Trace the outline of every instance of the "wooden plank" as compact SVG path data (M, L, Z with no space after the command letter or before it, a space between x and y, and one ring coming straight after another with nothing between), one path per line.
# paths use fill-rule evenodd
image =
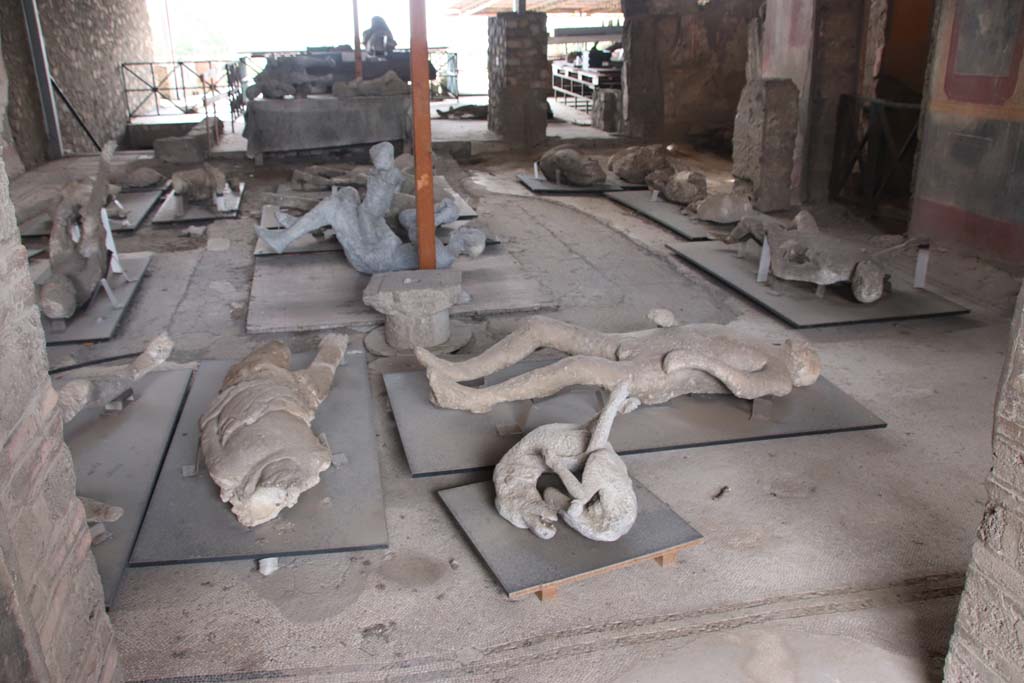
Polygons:
M419 264L420 269L436 269L436 257L431 135L428 48L426 30L425 0L410 0L410 64L412 85L413 143L415 159L416 196Z

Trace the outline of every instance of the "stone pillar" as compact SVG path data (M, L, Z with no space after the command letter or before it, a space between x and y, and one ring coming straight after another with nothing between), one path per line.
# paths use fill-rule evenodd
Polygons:
M546 14L541 12L504 12L490 18L488 28L489 37L488 60L489 88L488 128L509 142L527 148L539 145L546 140L547 110L546 97L551 85L551 75L547 57Z
M377 328L364 340L369 351L378 355L397 355L410 352L417 347L437 349L446 347L454 341L461 347L470 340L462 328L454 335L449 311L463 296L461 271L449 270L415 270L374 274L363 294L364 303L386 316L382 340Z
M615 88L597 88L594 94L592 112L592 126L604 131L616 133L622 129L622 90Z
M74 495L75 478L70 454L64 442L62 421L56 410L57 394L50 383L43 331L31 281L25 247L21 245L4 164L0 160L0 389L4 393L0 406L0 680L32 683L36 681L109 681L122 679L96 566L91 553L91 537L86 525L83 506Z
M945 667L945 680L956 683L971 681L1024 681L1024 529L1024 288L1016 302L1016 312L1011 328L1011 344L1000 383L996 405L993 435L994 462L988 481L989 498L972 552L972 556Z
M791 206L793 165L797 129L799 125L799 92L797 86L789 79L755 79L747 83L741 95L735 121L733 140L733 176L752 182L754 193L753 199L755 208L766 212L786 210Z

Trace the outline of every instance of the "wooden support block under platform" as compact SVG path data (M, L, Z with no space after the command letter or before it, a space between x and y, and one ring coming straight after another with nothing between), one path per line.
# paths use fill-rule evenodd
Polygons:
M630 191L606 192L604 196L621 205L626 207L647 218L657 223L688 240L706 240L710 238L706 224L692 216L685 214L682 206L662 199L654 199L653 194L650 190L628 190Z
M53 321L43 318L43 326L47 344L58 344L103 341L112 338L142 283L145 272L152 257L152 252L120 253L120 260L126 275L108 274L108 280L117 303L113 302L103 289L99 288L91 301L67 321ZM34 268L38 263L41 269L48 269L48 261L36 258L30 265Z
M123 402L122 410L109 412L100 407L88 408L64 426L64 434L75 468L77 494L123 508L124 513L118 521L104 523L112 537L92 548L103 587L106 604L109 608L114 602L120 581L135 542L192 376L191 369L158 369L138 381L133 388L133 400ZM54 381L58 387L61 383L59 377Z
M528 188L532 193L539 194L568 195L591 194L603 194L609 192L617 192L625 190L646 188L646 186L628 183L620 180L616 180L611 177L608 182L597 185L585 186L578 186L554 183L548 180L542 176L538 178L527 174L518 174L517 178L521 184Z
M643 407L617 418L610 440L618 453L627 455L787 437L882 428L886 423L826 379L821 377L814 385L795 389L790 395L757 404L728 395L700 395L679 397L663 405ZM492 468L524 434L541 425L553 423L583 423L592 419L602 407L601 392L594 388L573 388L546 399L503 403L485 415L438 408L430 402L430 388L423 370L384 373L385 385L411 473L418 477ZM486 383L491 385L553 361L525 361L487 378Z
M384 316L365 305L361 296L371 277L357 272L345 259L341 252L290 255L286 258L260 258L255 260L246 327L248 333L294 332L344 328L349 326L383 322ZM452 268L463 272L463 288L472 297L469 303L456 305L450 310L453 317L464 317L503 313L537 311L558 308L553 299L533 278L528 277L502 244L491 244L479 258L459 257Z
M294 507L283 510L277 518L251 529L242 525L219 496L219 489L202 465L188 476L182 471L196 466L199 443L199 420L218 393L232 361L201 361L162 468L129 564L138 566L204 562L346 552L387 547L388 540L374 429L373 404L364 351L348 351L345 365L339 366L329 395L319 408L311 427L315 434L324 434L334 456L334 464L322 473L319 484L303 493ZM315 354L304 353L293 356L293 368L306 368Z
M757 283L758 263L738 256L736 246L714 241L668 245L674 251L688 263L750 299L792 326L798 328L817 327L963 314L969 310L925 289L916 289L893 278L892 291L888 291L876 302L866 304L855 301L848 286L838 285L828 287L818 295L814 284L788 281L772 277L768 283Z
M552 600L560 589L571 583L654 559L662 568L671 565L680 551L701 544L703 537L667 505L634 479L638 505L638 516L633 528L623 537L613 542L594 541L586 538L560 521L556 524L557 531L552 539L542 540L528 530L515 527L497 513L494 502L495 494L493 483L489 481L442 490L439 495L461 529L511 599L516 600L536 594L542 601Z
M180 200L173 189L169 193L157 211L152 221L154 225L161 225L209 221L227 218L236 218L239 214L239 209L245 189L245 183L240 183L238 191L225 193L221 198L223 210L215 210L210 206L192 204L185 200Z

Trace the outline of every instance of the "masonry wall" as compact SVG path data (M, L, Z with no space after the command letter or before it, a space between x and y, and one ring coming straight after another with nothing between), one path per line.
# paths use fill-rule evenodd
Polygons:
M4 396L0 404L0 681L34 682L39 681L113 681L121 678L111 627L105 611L101 584L91 552L91 537L85 523L83 507L74 494L75 480L71 457L63 438L63 425L56 411L57 395L50 382L43 332L29 272L27 256L18 232L4 163L0 160L0 392ZM0 101L0 122L6 113Z
M61 0L37 0L52 75L99 143L122 138L127 120L119 70L121 62L150 60L153 55L146 0L76 0L72 3ZM0 0L0 42L10 81L10 102L9 119L15 145L24 164L30 168L45 161L46 138L20 0ZM92 153L97 151L63 104L58 105L62 135L66 153Z
M954 683L981 681L1024 681L1024 649L1022 645L1022 624L1024 620L1024 289L1021 289L1011 330L1011 343L1000 384L996 407L993 434L994 463L988 481L989 498L972 552L972 556L945 667L945 680Z
M757 15L762 0L744 0L714 1L702 7L694 0L623 0L624 25L623 123L626 134L644 139L669 141L704 135L730 136L745 76L748 22Z
M547 60L547 43L546 14L539 12L527 12L523 13L505 12L490 18L488 26L488 60L489 94L488 127L507 141L528 148L542 143L546 138L547 112L546 97L551 81L550 67Z
M937 0L935 25L915 179L915 189L910 230L914 234L1015 264L1024 264L1024 84L1020 75L1024 40L1024 4L1017 0L963 1Z
M857 94L861 85L864 8L864 0L817 0L814 17L815 43L812 62L810 103L805 150L803 194L805 199L814 202L827 201L837 127L837 114L840 96L846 94Z

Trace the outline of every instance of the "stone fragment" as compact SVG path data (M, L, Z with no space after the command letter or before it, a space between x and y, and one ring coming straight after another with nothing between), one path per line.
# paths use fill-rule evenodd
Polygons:
M193 225L180 231L179 235L183 237L197 238L201 238L205 236L207 231L208 226Z
M281 99L288 96L303 98L310 94L322 94L330 91L335 77L336 64L333 58L305 55L286 55L282 56L271 56L263 70L254 79L254 83L246 89L246 96L250 101L260 95L269 99Z
M869 250L839 238L821 232L811 214L804 209L789 226L771 217L761 215L745 217L723 241L730 243L737 243L749 240L768 244L772 275L781 279L809 283L822 286L849 282L855 300L862 303L871 303L880 299L884 294L888 275L877 259L882 253L898 247Z
M564 145L546 151L541 157L538 164L541 171L549 181L583 187L603 184L606 180L606 173L597 160L592 157L586 156L570 146Z
M793 228L796 230L806 232L819 232L820 230L817 222L813 215L808 210L804 209L797 213L793 221Z
M365 80L357 79L350 81L335 81L330 90L334 96L340 98L367 96L402 95L410 92L409 84L404 81L393 71L389 70L384 75L374 79Z
M64 188L52 215L52 225L48 247L50 259L50 274L46 281L42 282L37 294L37 301L44 316L51 319L68 320L82 306L90 301L108 272L109 262L105 231L100 213L108 198L110 165L117 144L111 140L102 149L98 173L91 183L79 181L73 182Z
M212 205L217 194L222 193L227 183L227 177L221 170L210 164L204 164L198 168L175 172L171 179L172 187L176 195L191 203Z
M707 184L705 175L695 171L685 171L674 172L667 169L663 169L649 175L646 180L648 186L659 191L660 195L667 200L684 206L699 201L707 196Z
M600 414L591 422L584 424L547 424L532 430L501 458L493 474L496 495L495 504L499 514L516 527L529 530L542 539L552 539L556 531L554 523L559 515L568 526L588 539L609 542L617 540L626 534L636 521L638 511L636 495L625 464L609 443L610 430L617 414L636 408L636 404L629 399L628 384L622 383L613 390ZM552 486L542 493L538 489L538 479L548 471L557 474L569 495Z
M663 169L671 169L670 157L664 145L654 144L643 146L633 146L619 152L612 156L609 162L609 168L615 175L626 182L639 184L644 183L647 176L656 171Z
M57 378L58 390L58 410L64 423L70 422L80 412L90 406L104 406L124 395L140 379L164 363L169 357L175 345L165 331L151 340L144 351L129 364L88 366L62 374Z
M594 93L591 117L593 127L607 132L618 133L622 128L622 90L613 88L597 88Z
M152 168L144 166L129 171L125 169L121 169L117 172L112 174L111 178L113 182L125 188L132 189L136 189L153 187L162 183L167 179L164 175Z
M449 309L456 304L462 291L462 272L453 270L412 270L376 274L372 276L363 294L363 303L385 315L385 339L392 348L400 350L410 350L417 347L435 347L446 343L451 335Z
M747 83L742 92L735 120L733 140L733 176L751 181L753 185L753 203L758 210L770 212L788 209L791 203L794 155L799 118L799 90L790 79L772 79L764 80L755 78Z
M708 196L696 204L697 215L702 220L723 224L737 223L744 217L753 212L753 207L749 199L736 193L722 193Z
M411 207L398 213L398 219L409 231L410 242L403 242L387 222L397 192L405 180L405 174L394 165L394 147L386 141L373 146L369 152L375 168L367 174L367 191L362 200L354 187L341 187L316 205L299 219L278 210L276 219L285 229L255 229L260 238L277 253L282 253L289 244L303 235L315 232L327 226L331 227L350 264L361 273L370 274L399 270L417 269L419 263L415 217L415 210ZM475 256L482 252L486 238L480 230L471 229L455 229L447 245L434 238L438 269L449 268L458 256L465 254ZM435 205L435 226L458 218L458 210L451 199L447 197Z
M275 518L283 509L294 506L301 494L318 483L320 474L331 465L330 447L310 429L318 407L330 392L336 370L343 361L348 342L348 336L333 334L322 338L317 356L305 370L290 371L291 352L282 342L274 341L259 347L230 369L217 396L200 420L200 452L210 476L221 490L221 500L229 504L241 524L253 527Z
M570 386L598 386L610 391L621 382L628 382L631 394L646 406L660 404L682 395L709 393L730 393L744 399L787 395L796 387L808 386L817 380L821 367L819 356L806 342L791 339L780 346L743 336L724 326L711 324L677 325L669 312L651 312L658 327L626 333L603 333L542 316L532 317L502 340L474 358L459 362L442 360L421 347L416 349L416 357L425 368L434 403L440 407L484 414L500 403L549 397ZM460 383L486 377L518 363L541 348L551 348L570 356L550 365L498 383L473 388Z

